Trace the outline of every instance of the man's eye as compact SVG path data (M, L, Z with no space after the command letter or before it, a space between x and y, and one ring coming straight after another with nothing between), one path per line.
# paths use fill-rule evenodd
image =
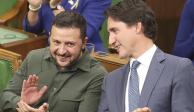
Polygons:
M118 30L114 30L113 33L116 34L118 33Z
M110 32L113 32L111 33L117 34L118 32L119 31L115 29L111 29Z
M53 41L54 45L59 45L61 43L58 41Z
M67 45L65 46L70 47L74 47L75 45L75 43L69 43L71 42L65 44Z

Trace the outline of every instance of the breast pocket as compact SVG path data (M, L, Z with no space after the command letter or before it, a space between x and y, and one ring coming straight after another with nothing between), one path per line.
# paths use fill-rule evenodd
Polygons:
M59 100L58 100L56 105L55 106L54 112L78 112L79 107L80 103L83 99L82 98L82 94L80 93L74 93L67 95L68 94L61 95L59 96Z

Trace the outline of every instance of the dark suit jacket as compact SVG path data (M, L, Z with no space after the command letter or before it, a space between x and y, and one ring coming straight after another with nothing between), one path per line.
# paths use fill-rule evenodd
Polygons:
M139 107L143 107L147 106L147 107L151 108L152 112L194 112L194 82L193 84L194 78L194 68L191 61L185 58L181 58L167 54L166 54L159 49L157 49L153 57L147 74L141 94L140 100ZM102 88L102 94L98 112L125 112L125 92L128 74L129 65L128 64L114 71L105 77Z

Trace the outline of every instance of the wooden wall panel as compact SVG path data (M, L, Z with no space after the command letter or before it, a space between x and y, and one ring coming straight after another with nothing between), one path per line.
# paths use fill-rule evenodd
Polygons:
M175 39L180 17L183 6L184 6L185 0L145 0L148 5L152 8L155 13L158 25L158 36L157 34L158 39L157 39L156 43L160 48L166 52L170 53L173 47Z

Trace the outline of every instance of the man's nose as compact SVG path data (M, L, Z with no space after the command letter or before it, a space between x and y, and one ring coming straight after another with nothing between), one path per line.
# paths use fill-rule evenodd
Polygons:
M113 45L115 43L115 39L113 35L113 34L110 33L109 38L109 45Z
M58 52L61 56L62 55L66 53L67 51L66 46L65 45L61 45L60 47L59 45Z

